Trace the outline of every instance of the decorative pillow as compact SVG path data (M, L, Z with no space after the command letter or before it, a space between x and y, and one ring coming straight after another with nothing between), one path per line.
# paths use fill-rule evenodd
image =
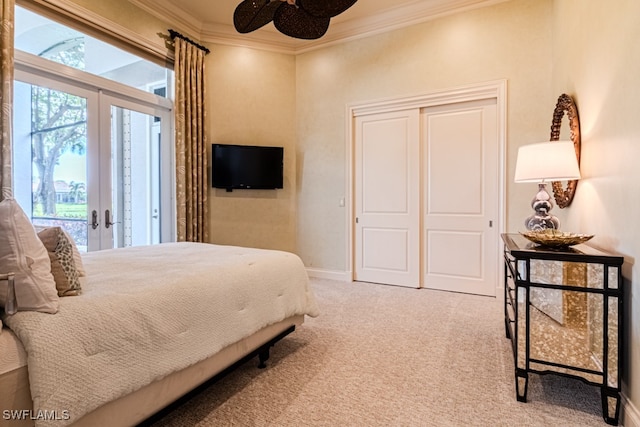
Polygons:
M81 289L81 285L73 254L73 247L76 247L61 227L50 227L38 232L38 236L43 243L48 252L48 255L51 262L51 272L53 275L57 291L59 297L78 295Z
M44 231L52 228L56 228L62 231L70 243L72 247L73 255L73 259L77 273L80 284L80 288L86 284L86 271L85 271L81 255L74 240L68 232L64 229L60 227L53 227L35 226L36 231L41 238L40 233ZM55 273L54 276L55 279Z
M14 273L15 295L17 310L26 311L39 311L49 313L57 313L59 304L59 299L51 270L49 257L43 244L38 237L29 219L14 199L10 198L0 201L0 273ZM7 284L0 282L0 306L5 307L8 292Z

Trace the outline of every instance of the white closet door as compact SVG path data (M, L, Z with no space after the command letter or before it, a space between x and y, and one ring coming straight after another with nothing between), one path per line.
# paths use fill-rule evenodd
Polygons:
M497 224L499 204L499 170L496 109L496 99L478 101L427 108L422 111L422 140L424 160L424 273L423 286L429 288L494 296L497 282L497 243L498 233Z
M420 182L419 109L408 110L356 117L355 208L356 217L355 232L355 280L413 287L420 287Z

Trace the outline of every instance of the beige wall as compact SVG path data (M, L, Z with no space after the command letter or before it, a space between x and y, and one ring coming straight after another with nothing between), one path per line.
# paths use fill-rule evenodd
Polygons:
M508 199L507 228L515 230L529 213L529 200L536 191L532 185L511 183L517 146L546 138L555 96L550 89L552 0L516 0L435 20L408 28L307 53L297 57L243 48L213 45L207 59L209 99L209 142L272 145L285 146L285 189L276 191L254 190L227 192L210 189L211 242L291 250L299 254L307 266L334 271L347 271L346 209L338 204L346 194L346 105L357 102L405 96L504 78L508 79L508 110L507 193ZM124 0L115 0L107 6L100 2L71 0L80 5L161 45L159 33L166 34L168 25Z
M229 193L222 189L210 189L210 241L214 243L277 249L295 252L296 200L295 75L295 56L271 53L251 49L220 46L210 46L212 51L207 57L207 83L210 102L208 114L210 142L247 145L271 145L284 147L284 188L276 190L235 190Z
M566 92L574 97L581 120L582 142L581 170L582 178L579 182L573 204L569 208L565 228L578 232L595 234L593 243L603 248L615 251L625 256L626 267L622 270L628 282L626 286L627 308L626 336L630 341L627 357L628 371L625 377L625 392L637 410L640 406L640 294L635 283L640 275L635 258L640 252L640 227L636 224L640 216L640 123L638 103L640 96L640 27L638 23L640 4L637 0L620 0L613 5L599 0L556 0L554 4L553 83L554 93Z
M338 203L346 194L346 105L357 102L414 95L442 89L506 78L508 82L508 144L507 197L509 201L507 220L509 229L516 231L531 209L529 205L536 186L512 183L517 146L547 139L555 99L551 92L551 18L552 0L519 0L454 15L404 29L300 55L297 59L297 130L299 157L298 214L298 252L307 266L336 271L350 270L347 264L346 211Z

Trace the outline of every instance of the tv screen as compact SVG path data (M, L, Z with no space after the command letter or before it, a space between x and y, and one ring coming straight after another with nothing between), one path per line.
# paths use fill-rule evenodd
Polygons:
M212 184L214 188L222 188L230 191L234 189L274 189L283 188L283 147L230 145L226 144L212 144Z

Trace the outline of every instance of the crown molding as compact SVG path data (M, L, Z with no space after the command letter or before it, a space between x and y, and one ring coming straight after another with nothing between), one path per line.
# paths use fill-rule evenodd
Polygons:
M510 0L435 0L431 1L414 2L400 7L390 7L374 15L356 19L352 19L332 24L328 32L323 38L303 43L296 48L295 53L298 54L341 43L368 37L378 34L392 31L465 11L489 6Z
M188 34L196 38L201 42L253 48L290 54L295 54L297 47L302 41L282 35L271 24L251 33L245 34L238 33L232 25L204 21L199 18L189 14L174 1L170 0L128 0L133 4L159 19L171 23L172 28Z
M203 21L197 17L191 16L174 1L170 0L128 0L133 4L162 20L172 23L173 27L198 38L201 42L253 48L290 54L299 54L344 42L395 30L464 11L488 6L510 0L443 0L415 1L399 6L391 6L372 16L342 20L335 17L326 35L316 40L302 40L288 37L281 34L270 24L249 34L239 34L231 24L223 24Z
M237 32L232 25L209 23L204 25L204 27L200 34L202 41L212 43L226 45L252 48L288 54L296 54L300 45L304 43L304 41L286 36L278 32L271 23L264 27L250 33L241 34Z
M205 23L197 17L191 15L177 5L176 3L169 0L128 0L128 1L151 15L168 23L173 28L194 37L200 38L201 33Z

